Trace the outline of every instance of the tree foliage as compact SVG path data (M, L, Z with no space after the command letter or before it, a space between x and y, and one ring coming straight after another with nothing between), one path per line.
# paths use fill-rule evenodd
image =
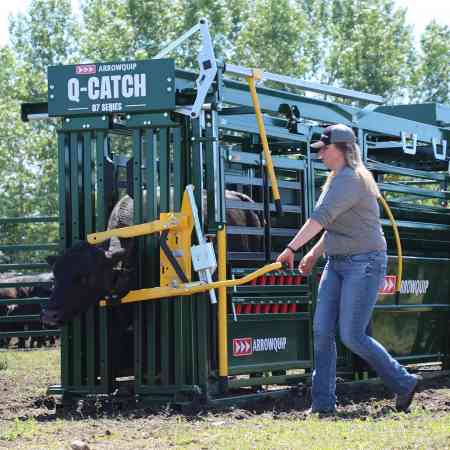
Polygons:
M10 45L0 49L0 193L0 216L38 215L57 214L57 189L56 136L54 123L23 123L20 119L20 104L24 101L46 100L46 68L50 65L94 61L107 61L150 58L192 26L204 15L208 18L215 46L216 57L232 63L249 66L383 95L390 102L407 97L422 101L449 102L450 28L432 23L427 27L421 39L420 51L414 48L411 32L405 21L405 11L395 6L394 0L105 0L82 0L82 10L73 15L70 0L31 0L26 14L16 14L10 21ZM197 67L195 41L186 43L173 54L180 68Z
M421 38L421 49L420 64L416 76L415 84L417 87L416 92L416 100L426 102L433 102L450 103L450 27L446 25L440 25L433 21L426 28Z

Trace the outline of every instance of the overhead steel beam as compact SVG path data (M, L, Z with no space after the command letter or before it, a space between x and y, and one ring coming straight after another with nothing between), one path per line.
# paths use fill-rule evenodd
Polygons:
M302 80L298 78L262 71L262 80L277 82L285 85L297 87L307 91L324 94L326 94L349 99L366 101L370 103L381 104L385 101L383 97L378 95L337 87L326 85L319 83ZM224 72L226 73L243 77L251 77L253 69L241 66L226 63Z

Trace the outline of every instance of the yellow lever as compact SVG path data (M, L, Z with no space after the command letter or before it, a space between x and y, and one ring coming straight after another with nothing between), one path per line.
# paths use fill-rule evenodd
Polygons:
M87 241L91 244L99 244L113 237L131 238L163 231L175 228L180 225L183 218L178 213L174 213L166 220L157 220L150 222L127 227L117 228L102 232L92 233L87 235Z
M241 278L237 279L218 281L210 283L194 283L182 284L178 287L161 287L149 288L131 291L124 297L120 301L121 304L134 303L134 302L158 300L166 298L191 295L202 292L208 291L211 289L236 286L248 283L254 279L269 272L283 268L282 263L276 262L262 267L259 269ZM107 302L103 299L100 303L100 306L106 306Z
M276 209L278 215L282 215L282 209L279 190L271 155L270 151L263 118L256 90L255 81L262 79L262 71L259 69L253 69L251 77L247 77L249 87L252 99L259 131L261 141L267 170L271 183L273 196Z

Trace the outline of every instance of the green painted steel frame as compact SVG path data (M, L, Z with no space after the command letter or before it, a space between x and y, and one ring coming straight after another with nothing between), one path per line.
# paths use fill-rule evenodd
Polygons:
M262 163L258 154L258 132L255 119L247 114L221 114L220 105L236 105L251 109L252 103L245 85L219 77L207 99L220 108L206 112L205 121L171 113L130 114L118 124L97 117L83 118L66 118L58 135L60 190L60 226L61 248L67 248L93 230L104 231L109 207L106 203L106 156L108 136L117 132L129 137L132 156L132 169L135 224L156 219L159 213L179 208L184 187L190 183L195 185L195 194L201 220L207 216L207 231L213 233L225 222L225 184L224 161L239 155L243 164L258 166ZM257 375L227 386L217 378L216 321L216 308L209 304L207 295L131 305L134 334L132 367L124 367L124 361L113 356L114 334L112 320L114 307L94 308L65 327L62 334L62 386L58 391L70 395L110 393L121 383L117 380L123 368L134 373L134 392L142 398L165 401L186 395L190 398L200 395L205 399L221 398L228 388L259 385L264 378L269 383L289 383L290 375L277 375L276 371L302 367L308 372L312 367L313 342L311 325L317 290L316 270L307 289L310 306L308 312L309 358L302 361L242 366L237 373ZM322 130L317 124L299 123L298 133L289 133L286 120L275 116L281 103L298 106L303 118L326 123L343 122L355 128L364 156L370 167L377 174L396 174L447 182L448 175L415 170L367 160L367 135L400 139L402 132L415 133L421 142L431 143L433 139L449 139L449 130L379 112L365 110L266 88L258 88L262 109L273 116L266 116L267 133L273 147L274 161L278 173L291 170L301 173L302 211L304 221L311 215L316 198L317 180L316 173L325 169L310 153L310 142ZM138 238L139 271L136 278L139 286L153 286L159 282L159 249L157 236ZM380 185L386 191L413 193L428 198L448 199L449 194L416 188L399 188L390 182ZM183 97L183 89L193 89L196 75L177 71L176 86ZM448 311L446 306L423 305L421 312ZM430 354L405 355L404 360L424 361L430 359ZM205 187L213 196L208 196L207 211L203 216L202 192ZM236 144L238 149L226 150L219 145L227 140ZM447 342L439 354L448 360L449 350ZM344 366L348 367L350 356L344 353L340 356ZM272 372L272 377L260 378L257 374L264 371ZM404 225L417 228L410 220L404 220ZM280 180L281 187L288 187L290 181ZM440 230L448 232L447 224L441 224ZM247 290L244 286L239 292L245 296ZM282 295L292 295L288 288ZM290 159L280 155L297 155Z

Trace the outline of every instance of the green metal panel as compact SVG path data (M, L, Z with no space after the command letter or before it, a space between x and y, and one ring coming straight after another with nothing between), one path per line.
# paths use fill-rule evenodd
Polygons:
M173 333L174 373L174 385L181 385L186 384L185 377L185 341L183 322L186 319L184 313L184 298L182 297L173 300ZM171 134L173 145L172 149L173 160L172 158L173 170L173 185L174 211L181 211L182 196L185 186L182 169L183 169L184 156L182 152L182 132L180 128L172 128Z
M194 312L196 319L194 337L195 335L195 348L197 363L197 383L201 386L206 386L208 378L209 362L210 364L208 351L211 345L210 338L210 332L208 316L209 304L208 296L204 294L198 294L193 296L194 304ZM194 193L200 222L203 227L203 198L204 181L203 172L204 168L203 151L203 146L201 142L202 134L202 130L199 119L192 120L191 141L191 182L195 188ZM197 242L195 236L192 242Z
M449 126L450 122L450 106L442 104L432 103L427 103L423 104L407 105L383 106L376 107L376 111L399 117L406 118L419 122L425 123L437 126Z
M136 61L56 66L48 67L48 111L50 116L67 116L96 114L127 113L175 109L175 92L174 88L175 76L174 60L161 59L149 61Z
M93 185L93 172L92 143L93 136L91 132L86 132L82 134L83 142L83 156L82 160L83 164L82 182L83 196L84 229L83 237L85 238L86 234L94 232L94 218L93 214L94 210ZM97 343L95 338L96 318L96 307L92 307L85 313L85 328L84 332L86 337L86 383L93 387L96 383L96 366L97 356L96 351Z
M173 336L171 320L173 305L170 300L164 299L160 301L160 347L161 369L161 383L166 385L171 383L171 354L173 342ZM159 166L160 170L159 175L160 197L160 212L168 212L170 209L170 187L171 183L170 164L170 152L168 130L164 128L159 131Z
M158 182L156 148L157 150L156 135L153 130L146 130L144 144L145 145L144 152L146 165L147 207L147 220L152 221L158 218L157 190ZM157 306L152 301L149 305L145 305L145 325L147 340L142 344L145 351L145 359L146 363L143 368L146 373L146 380L148 384L154 384L156 379L157 329ZM157 237L149 235L146 239L147 257L145 269L147 279L146 282L151 286L155 286L159 285L159 245Z
M95 231L104 231L106 227L105 188L105 167L104 160L105 142L107 138L107 134L101 130L97 130L95 137L95 156L96 178L95 217ZM99 345L99 367L100 385L98 388L98 393L106 393L111 392L113 380L111 370L111 352L109 334L109 328L110 324L108 308L100 308L99 313L99 329L98 333Z
M279 367L285 364L295 369L295 363L298 362L298 367L304 367L306 360L310 361L309 342L309 328L308 323L310 319L308 313L299 313L295 314L279 314L241 315L235 323L231 316L228 321L229 331L229 340L228 344L229 364L233 374L244 373L252 366L257 365L260 371L263 365L266 371L274 367Z

